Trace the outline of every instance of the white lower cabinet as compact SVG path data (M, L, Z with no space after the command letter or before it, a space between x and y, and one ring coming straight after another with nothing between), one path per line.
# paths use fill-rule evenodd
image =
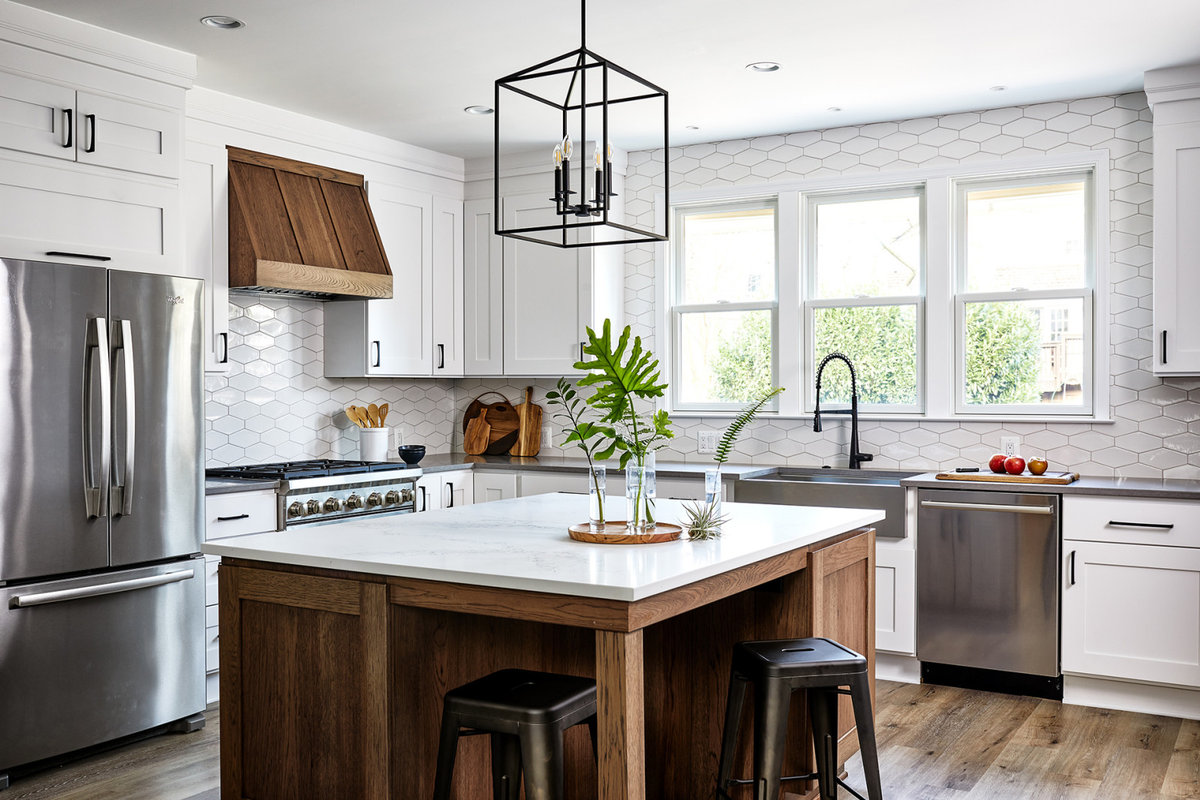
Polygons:
M487 502L513 498L519 496L518 489L519 484L518 473L514 471L477 471L473 473L474 495L475 502Z
M423 475L418 481L416 487L416 511L419 512L470 505L475 502L474 480L471 470L454 470Z
M1200 545L1200 502L1067 496L1063 504L1062 595L1062 667L1064 674L1200 688Z
M272 489L211 495L206 497L206 516L205 539L210 540L277 530L277 495ZM206 668L207 702L212 703L219 699L219 682L218 571L220 559L215 556L205 556L206 566Z
M908 541L898 541L876 538L876 649L907 655L915 655L915 553Z

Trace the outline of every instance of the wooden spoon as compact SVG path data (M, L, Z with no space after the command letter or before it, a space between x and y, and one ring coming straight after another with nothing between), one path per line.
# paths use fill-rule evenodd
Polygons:
M359 411L357 407L353 405L349 405L345 410L347 418L360 428L365 427L362 422L359 416Z
M367 417L371 427L376 428L381 426L379 419L379 409L377 405L373 403L369 403L367 407Z
M385 426L386 420L387 415L389 411L389 403L384 403L379 406L379 419L381 427Z

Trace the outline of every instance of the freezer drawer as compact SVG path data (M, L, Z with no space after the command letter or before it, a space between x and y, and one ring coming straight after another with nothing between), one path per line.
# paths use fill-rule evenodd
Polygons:
M109 572L100 575L0 588L0 740L0 771L144 730L205 710L204 591L204 559L197 557L161 565Z

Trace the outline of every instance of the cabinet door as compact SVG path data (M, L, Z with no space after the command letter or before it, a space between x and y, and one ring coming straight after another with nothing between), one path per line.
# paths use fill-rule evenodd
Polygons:
M1154 134L1154 373L1162 375L1200 375L1200 315L1195 313L1195 301L1200 295L1200 227L1195 223L1200 217L1200 122L1156 126Z
M507 472L474 472L474 502L479 503L508 499L519 496L518 489L518 473L506 471Z
M579 494L588 494L588 472L538 471L540 472L522 472L520 478L521 497L525 497L533 495L559 492ZM618 470L607 470L606 475L606 490L609 495L614 495L619 487L610 481L616 480L620 485L620 492L623 493L623 477Z
M415 511L419 512L436 510L442 507L441 502L442 495L440 474L427 474L418 479L416 486Z
M463 375L464 355L464 278L463 205L461 201L434 196L432 212L433 292L432 327L433 350L432 357L433 376L438 377L459 377Z
M75 155L73 126L71 122L74 113L75 91L71 88L0 71L0 147L61 159L74 160Z
M1062 669L1067 673L1190 686L1200 685L1200 549L1072 541L1064 541L1062 620Z
M441 480L440 499L443 508L454 508L474 504L474 484L472 471L466 470L444 473L440 473Z
M228 188L225 149L189 141L186 146L186 158L181 180L184 230L184 274L205 280L204 309L205 326L204 341L205 370L211 372L227 372L229 368L228 355Z
M876 649L911 655L915 655L915 562L914 553L911 549L877 545L876 556Z
M78 162L171 178L180 177L182 114L177 110L164 109L102 95L79 91L76 100L75 136L76 156Z
M432 321L433 291L432 225L433 211L433 196L373 181L370 187L370 204L393 275L393 298L385 300L357 301L367 303L366 345L367 375L430 375L433 371Z
M504 341L503 318L504 309L502 239L494 234L494 200L468 200L464 205L465 226L464 245L464 373L468 375L501 375L504 371Z
M504 241L504 374L516 376L557 376L578 374L572 365L580 359L587 314L591 307L590 259L583 248L565 249L508 238ZM523 227L554 222L553 210L547 208L545 192L506 198L504 210L506 227Z

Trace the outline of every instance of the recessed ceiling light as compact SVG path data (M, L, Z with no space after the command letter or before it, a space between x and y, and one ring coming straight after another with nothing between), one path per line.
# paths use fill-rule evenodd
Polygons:
M243 27L244 23L240 20L229 16L218 15L204 16L200 21L203 24L212 27L222 29L235 29Z
M829 112L837 113L842 111L842 107L833 106L831 106L827 108L828 113Z
M997 92L1001 92L1006 91L1007 87L1003 85L998 85L990 87L990 91Z
M778 71L781 67L780 63L768 61L762 61L758 62L754 62L746 65L746 69L755 72L768 73Z
M494 113L494 109L490 107L479 105L473 105L464 108L463 111L468 114L477 115L489 115Z
M685 129L692 131L700 130L700 126L694 125L688 125Z

